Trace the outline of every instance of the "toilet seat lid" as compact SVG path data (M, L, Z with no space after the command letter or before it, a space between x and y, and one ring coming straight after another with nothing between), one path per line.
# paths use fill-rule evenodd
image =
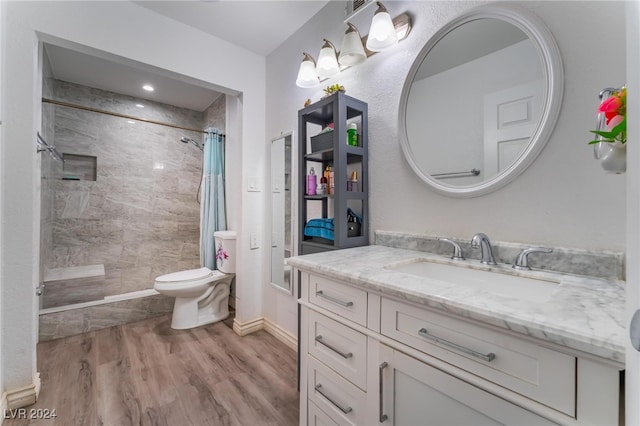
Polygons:
M189 281L201 279L212 275L213 271L206 267L202 267L202 268L187 270L166 274L156 278L156 282L172 282Z

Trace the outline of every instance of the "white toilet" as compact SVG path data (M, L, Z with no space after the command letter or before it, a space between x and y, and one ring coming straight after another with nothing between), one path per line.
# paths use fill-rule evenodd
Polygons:
M214 233L216 252L216 262L217 270L213 271L206 267L167 274L156 278L153 288L160 293L175 298L171 327L175 329L187 329L220 321L229 316L229 301L230 285L235 275L235 255L236 233L232 231L219 231Z

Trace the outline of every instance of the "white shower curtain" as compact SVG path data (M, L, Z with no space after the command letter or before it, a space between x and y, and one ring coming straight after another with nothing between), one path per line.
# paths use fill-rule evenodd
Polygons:
M207 128L205 137L202 184L202 195L200 221L200 264L211 269L216 269L215 255L216 251L214 237L214 231L226 230L225 188L224 184L225 172L225 135L221 134L217 128Z

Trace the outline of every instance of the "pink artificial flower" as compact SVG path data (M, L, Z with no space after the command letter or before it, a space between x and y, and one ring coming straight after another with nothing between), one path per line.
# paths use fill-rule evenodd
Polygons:
M607 120L607 123L606 123L610 131L612 129L623 121L624 117L624 116L616 114L611 118Z
M599 109L598 107L598 112L605 113L606 122L607 126L613 118L619 115L619 110L623 104L620 98L616 95L612 95L601 103Z
M619 97L615 95L613 95L602 102L599 107L598 112L617 112L620 107L622 103Z

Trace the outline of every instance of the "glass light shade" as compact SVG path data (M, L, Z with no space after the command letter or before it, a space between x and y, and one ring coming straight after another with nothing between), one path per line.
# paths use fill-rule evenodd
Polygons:
M324 39L325 42L319 54L316 69L317 74L320 78L324 78L332 76L340 72L337 56L334 46L328 40Z
M376 52L381 51L397 43L398 39L392 20L389 14L382 4L378 2L379 7L372 20L366 44L367 49Z
M311 56L307 53L303 53L305 57L304 58L300 65L296 81L296 86L304 88L310 88L315 87L319 85L319 81L318 76L316 72L315 62Z
M339 64L343 66L353 66L361 63L365 61L367 57L359 34L356 28L352 24L348 24L349 28L345 33L342 43L338 60Z

